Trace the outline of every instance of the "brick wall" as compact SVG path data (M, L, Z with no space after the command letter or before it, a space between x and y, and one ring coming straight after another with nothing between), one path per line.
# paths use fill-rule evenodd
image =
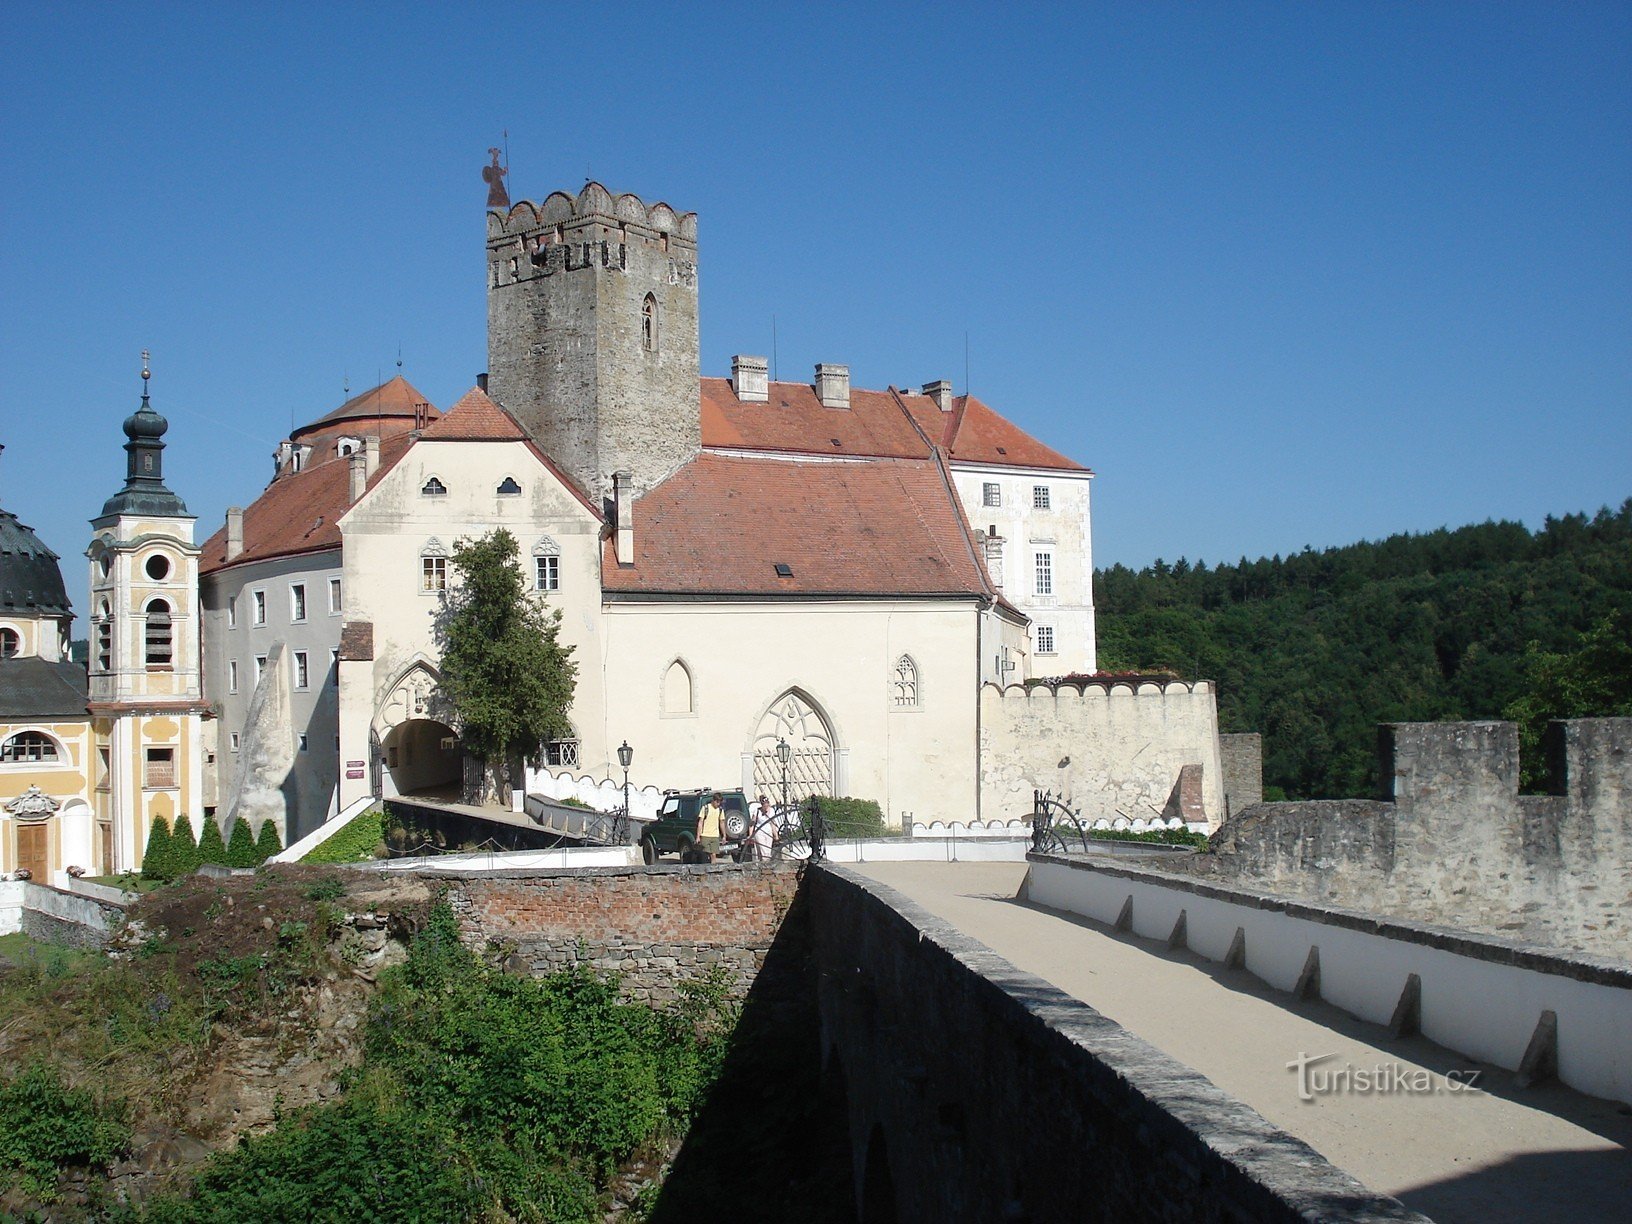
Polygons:
M514 971L543 975L580 963L618 974L627 997L659 1003L674 999L679 984L723 967L739 995L752 983L799 884L794 866L770 865L762 867L622 868L485 874L458 878L448 897L472 946L485 946L492 940L512 949L506 963Z

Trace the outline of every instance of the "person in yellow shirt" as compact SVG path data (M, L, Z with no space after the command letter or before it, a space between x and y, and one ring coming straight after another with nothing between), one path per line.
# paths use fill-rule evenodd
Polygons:
M698 848L705 862L712 862L719 850L723 824L722 794L716 790L710 796L709 800L699 811L696 829Z

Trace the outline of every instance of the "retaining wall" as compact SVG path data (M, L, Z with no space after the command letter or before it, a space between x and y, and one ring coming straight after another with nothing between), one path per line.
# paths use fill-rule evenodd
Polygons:
M104 946L113 932L125 921L125 909L120 904L28 881L0 881L0 935L21 932L41 941L67 946L100 948Z

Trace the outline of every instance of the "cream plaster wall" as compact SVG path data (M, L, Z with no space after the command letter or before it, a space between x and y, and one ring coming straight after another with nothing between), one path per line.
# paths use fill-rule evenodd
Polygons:
M1031 812L1034 787L1067 796L1087 820L1147 819L1160 814L1184 764L1201 764L1203 801L1210 826L1217 826L1224 814L1215 694L1211 683L1202 680L1193 685L1144 683L1135 688L1127 684L1046 687L981 687L981 815L989 820Z
M827 716L841 760L840 792L879 801L890 820L969 819L976 805L975 764L979 610L975 601L717 602L616 600L606 607L604 677L608 714L604 730L586 741L580 773L621 779L612 752L626 738L636 751L631 783L663 787L750 786L752 744L766 708L792 688L801 691ZM694 709L692 714L663 713L661 685L674 659L682 659L691 675ZM902 653L912 656L919 673L919 708L901 709L894 706L893 671ZM580 695L595 678L580 671Z
M524 574L532 586L534 548L546 534L560 550L560 590L538 598L563 612L560 640L573 648L580 670L578 697L570 715L588 751L603 755L601 687L593 681L599 664L599 519L574 497L523 442L418 442L342 519L346 620L373 624L374 658L371 666L343 663L340 670L341 773L349 760L370 760L370 731L384 737L402 714L385 710L393 689L416 664L434 670L439 657L433 622L442 602L436 595L421 593L422 556L433 539L449 558L448 575L454 578L451 555L457 541L503 527L517 538ZM369 780L341 777L341 806L367 792ZM446 496L424 497L420 491L433 474L448 489ZM507 475L523 486L520 495L500 496L495 491Z

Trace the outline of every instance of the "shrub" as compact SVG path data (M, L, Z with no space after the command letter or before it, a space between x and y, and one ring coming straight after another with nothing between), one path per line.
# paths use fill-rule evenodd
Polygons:
M265 819L262 824L261 829L256 841L257 862L263 863L282 851L283 846L275 824L271 819Z
M225 866L228 861L228 852L218 824L213 817L206 819L204 829L198 841L197 854L201 863Z
M255 840L247 820L240 816L234 821L227 847L227 861L229 866L235 868L253 868L259 863L256 854Z
M190 819L185 813L178 816L171 835L170 857L172 878L178 878L196 870L201 862L199 848Z
M1186 846L1205 847L1210 843L1207 835L1190 831L1186 828L1149 830L1140 832L1129 830L1089 830L1089 839L1126 841ZM1073 837L1076 830L1071 830Z
M59 1172L70 1167L98 1167L106 1165L127 1148L130 1134L120 1107L102 1104L89 1090L68 1088L57 1068L35 1061L9 1082L0 1084L0 1187L19 1188L26 1194L48 1203L55 1200Z
M371 807L353 818L344 828L306 854L301 861L306 863L327 864L367 861L376 857L376 850L385 839L384 810L380 807Z
M151 827L142 862L142 875L144 879L163 882L174 878L173 858L171 852L172 837L167 819L163 815L156 817Z
M880 804L874 800L848 797L818 799L829 837L841 838L871 838L900 835L900 829L887 826Z

